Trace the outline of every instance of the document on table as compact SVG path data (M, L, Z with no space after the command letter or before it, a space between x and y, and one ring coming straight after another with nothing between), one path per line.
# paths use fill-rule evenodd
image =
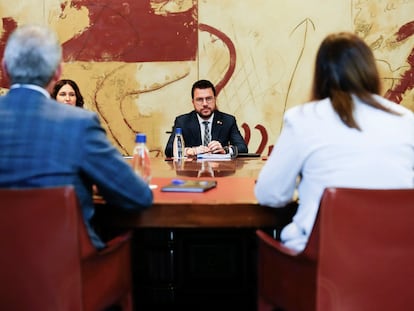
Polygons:
M197 159L214 160L229 160L231 159L231 155L229 153L225 154L219 154L209 153L205 153L203 154L199 154L197 155Z
M189 180L175 179L170 182L170 183L166 185L161 188L161 191L166 192L198 192L196 193L204 192L211 189L216 187L217 183L217 181L213 180Z

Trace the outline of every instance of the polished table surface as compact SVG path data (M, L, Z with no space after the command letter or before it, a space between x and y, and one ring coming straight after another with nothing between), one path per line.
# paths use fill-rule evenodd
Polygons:
M258 175L265 162L260 156L256 158L240 158L228 160L199 160L190 158L180 161L166 160L162 158L152 158L152 177L168 177L172 178L179 177L229 177L248 177L257 178Z
M183 161L173 161L162 158L152 158L151 164L153 177L151 183L153 187L154 201L151 207L139 213L120 213L118 208L107 214L105 218L123 227L158 228L193 228L246 227L279 227L286 223L286 217L290 218L292 214L292 208L277 209L259 205L254 195L254 185L257 177L265 161L261 158L242 158L216 161L212 160L205 160L187 159ZM203 193L180 193L162 192L161 188L172 180L172 179L212 179L217 181L217 187ZM102 203L99 199L96 199L97 204Z

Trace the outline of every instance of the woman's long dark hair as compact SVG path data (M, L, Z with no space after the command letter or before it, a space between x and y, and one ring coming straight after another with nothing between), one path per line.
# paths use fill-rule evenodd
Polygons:
M68 84L72 87L75 92L76 98L76 106L81 107L85 106L84 105L84 101L79 88L77 84L73 80L67 79L63 79L56 82L53 88L51 95L52 98L56 99L57 95L59 91L64 85Z
M354 95L361 99L366 104L381 110L395 114L397 113L385 107L376 101L372 94L379 94L380 90L380 79L374 56L370 48L361 38L351 33L342 32L327 36L320 45L316 58L313 85L312 94L313 100L318 100L329 97L334 109L342 120L348 127L361 130L353 115L354 104L351 96Z

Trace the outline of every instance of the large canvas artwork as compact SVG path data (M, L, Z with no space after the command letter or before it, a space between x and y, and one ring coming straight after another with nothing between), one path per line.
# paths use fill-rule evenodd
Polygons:
M235 116L251 151L266 154L277 139L283 122L282 117L285 110L308 100L312 78L314 57L319 44L328 33L339 31L352 31L364 38L374 50L383 81L383 95L414 110L414 16L414 1L355 1L323 1L227 0L177 0L173 1L153 0L85 0L59 1L53 0L31 1L18 0L11 4L4 0L0 0L1 25L0 54L10 33L19 25L27 23L43 23L55 29L63 46L64 66L63 77L77 81L85 98L85 107L98 113L111 141L124 155L132 152L135 133L146 132L150 149L162 153L175 116L192 110L190 89L193 82L201 78L209 79L218 87L218 108ZM3 92L7 92L7 83L2 72L0 83Z

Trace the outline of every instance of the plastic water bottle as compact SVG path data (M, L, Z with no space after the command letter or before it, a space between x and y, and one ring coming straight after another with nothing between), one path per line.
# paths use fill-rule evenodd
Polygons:
M151 180L151 164L150 160L149 151L146 144L146 135L142 133L138 133L135 140L136 144L134 148L133 153L132 166L136 174L138 174L143 180L149 184Z
M180 159L184 158L184 152L185 146L184 139L182 133L182 129L180 128L176 128L175 133L175 135L173 143L173 157L176 159Z

